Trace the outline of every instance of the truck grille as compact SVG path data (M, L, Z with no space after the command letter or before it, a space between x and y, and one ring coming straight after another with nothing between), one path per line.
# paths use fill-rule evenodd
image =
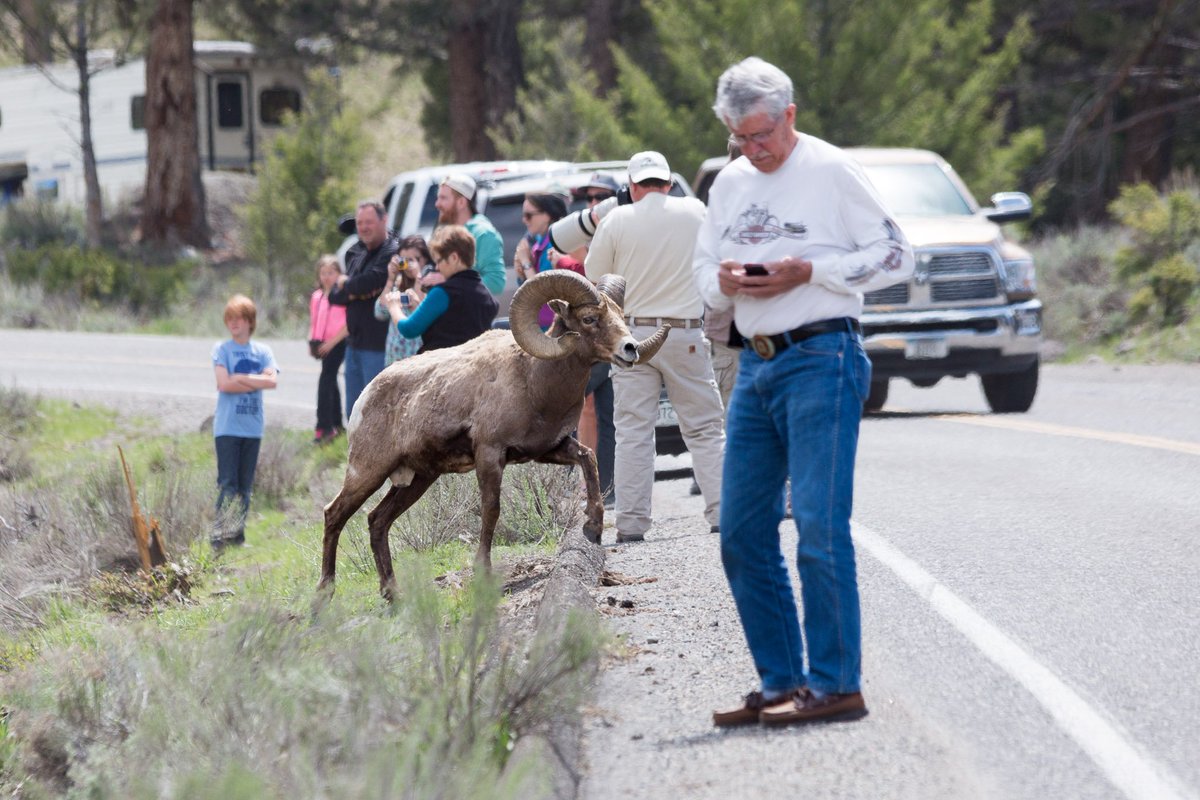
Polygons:
M985 252L957 252L955 253L943 253L934 255L929 263L928 272L932 276L967 274L986 274L993 271L992 259Z
M1003 295L998 273L998 260L991 248L979 247L970 249L925 251L917 254L919 259L913 279L907 282L864 294L864 306L868 309L875 307L882 311L954 306L958 304L979 305L1001 300Z
M864 304L868 306L875 305L900 305L907 304L909 299L909 286L907 282L894 285L881 290L870 292L864 294Z
M990 277L978 279L945 281L931 284L931 297L934 302L953 302L969 300L984 300L994 298L998 293L998 287L995 279Z

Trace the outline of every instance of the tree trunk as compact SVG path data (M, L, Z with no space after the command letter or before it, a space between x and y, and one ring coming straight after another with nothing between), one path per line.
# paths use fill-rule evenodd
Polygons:
M481 21L486 32L483 77L485 92L485 118L489 130L494 129L503 123L505 116L515 108L517 103L517 90L525 83L518 28L522 10L523 0L493 0Z
M103 214L102 199L92 134L90 100L90 77L88 61L88 43L87 4L82 0L76 0L76 45L73 55L79 78L78 96L80 107L80 146L83 163L85 186L85 233L88 246L94 248L100 246Z
M188 244L203 248L210 247L198 149L197 101L193 59L193 0L157 0L150 27L150 38L146 67L145 126L148 140L146 185L142 213L142 241L149 244L168 246Z
M585 8L586 34L584 48L590 70L597 80L597 95L604 98L617 84L617 70L611 47L618 35L618 10L619 0L591 0Z
M475 15L475 4L470 0L453 0L451 5L450 26L447 43L449 84L448 101L450 114L451 146L455 161L492 160L496 159L496 148L487 133L486 65L485 60L487 33L487 24Z
M44 11L35 0L18 0L17 4L20 10L20 19L29 21L29 25L21 25L22 56L25 63L34 64L48 64L52 59L52 51L50 41L50 27L46 22Z

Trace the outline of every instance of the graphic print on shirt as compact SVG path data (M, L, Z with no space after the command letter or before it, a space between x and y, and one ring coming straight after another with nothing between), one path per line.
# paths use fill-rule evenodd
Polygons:
M237 395L234 412L236 415L257 416L261 413L261 391L254 391ZM245 354L241 354L233 368L232 373L257 375L263 373L263 367L260 361Z
M885 218L882 222L885 236L889 243L886 253L880 261L867 264L856 265L846 276L846 284L851 287L867 283L878 271L893 272L900 269L903 263L903 254L902 239L898 227L891 219Z
M776 216L770 213L767 207L752 203L749 208L740 215L735 223L724 231L722 238L735 244L744 245L768 244L782 237L804 241L808 235L808 227L802 222L786 222L781 224Z

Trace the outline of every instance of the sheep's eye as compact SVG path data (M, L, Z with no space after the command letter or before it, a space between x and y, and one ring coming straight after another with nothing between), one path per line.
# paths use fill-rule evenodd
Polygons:
M589 315L582 318L582 322L587 325L595 325L598 320L598 317L594 315Z

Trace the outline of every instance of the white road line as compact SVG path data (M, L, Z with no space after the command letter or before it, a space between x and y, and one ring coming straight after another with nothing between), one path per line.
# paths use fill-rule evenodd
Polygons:
M1019 643L987 620L917 564L876 533L856 523L853 528L855 541L896 574L993 662L1029 691L1066 733L1076 741L1114 785L1132 800L1170 800L1196 797L1176 775L1126 735L1117 724L1095 709L1045 666L1040 663Z

